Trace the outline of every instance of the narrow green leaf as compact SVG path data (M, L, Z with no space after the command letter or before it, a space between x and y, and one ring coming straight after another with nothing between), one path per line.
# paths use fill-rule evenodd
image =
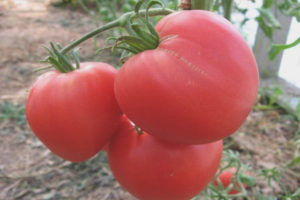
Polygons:
M46 47L48 46L43 45L43 48L47 50L50 55L55 58L56 57L54 53L52 53L54 52L49 49L51 48Z
M133 36L120 36L122 37L118 38L116 42L122 41L121 42L121 43L125 43L132 47L136 48L139 52L143 51L148 48L147 47L147 46L143 40L137 37Z
M269 58L270 60L274 60L278 54L282 51L286 49L291 48L299 44L300 42L300 37L293 42L289 44L274 44L272 45L270 50L269 51Z
M298 156L296 157L285 166L288 168L292 167L300 163L300 156Z
M145 50L143 49L144 47L139 46L137 43L128 41L120 41L122 42L118 42L116 46L113 46L112 51L113 49L113 52L116 47L119 48L119 45L128 45L125 47L128 48L135 50L133 51L137 53L136 54ZM124 47L126 46L122 46Z
M157 47L158 43L158 39L157 41L154 36L151 34L147 32L142 30L139 27L141 26L133 24L131 27L132 27L132 28L139 37L146 43L149 48L149 49L153 49Z
M56 45L59 51L60 50L63 48L61 44L60 43L56 43Z
M109 43L111 41L115 42L117 39L117 37L108 37L105 41L105 43Z
M145 1L146 0L139 0L135 6L134 10L137 16L139 16L139 11L142 5Z
M296 107L296 112L297 120L300 121L300 101Z
M133 54L131 52L127 51L123 51L121 55L120 60L121 63L125 63L128 58L130 58Z
M255 177L251 176L248 176L243 174L239 177L241 178L241 182L246 184L246 185L251 187L251 186L255 185L256 181Z
M118 46L116 48L122 49L132 53L134 54L138 54L139 52L133 48L132 47Z
M33 72L38 72L44 70L53 69L53 68L52 64L51 66L41 67L34 69Z
M273 14L270 9L262 8L257 8L258 11L262 17L265 23L269 26L275 29L277 29L281 28L279 21L277 20Z
M274 2L272 1L274 0L264 0L263 2L263 6L261 7L266 8L271 8Z
M78 52L79 52L79 48L77 48L73 50L72 49L71 53L75 61L76 67L76 69L79 69L80 67L80 62Z
M61 65L57 60L52 57L49 57L49 61L54 67L55 65L55 69L56 68L61 72L66 73L67 72L65 68L61 66Z
M73 69L74 69L72 65L66 57L57 50L52 42L50 42L51 48L52 46L53 51L57 57L59 62L61 63L61 67L62 66L66 69L67 73L69 71L73 71Z
M96 54L100 54L105 50L112 49L113 45L110 46L106 47L105 47L97 50L96 53Z
M146 7L146 19L148 22L149 10L150 8L155 5L159 5L163 8L165 8L165 6L161 1L157 0L153 0L149 1Z
M258 194L256 198L258 199L256 200L277 200L277 198L273 196L265 196L262 194Z
M146 25L147 27L151 34L152 33L155 37L155 38L159 39L159 35L158 34L152 25L147 21L146 20Z
M271 27L265 23L262 17L260 16L256 18L257 22L258 22L259 26L267 37L270 38L274 37L273 36L273 31L272 27Z

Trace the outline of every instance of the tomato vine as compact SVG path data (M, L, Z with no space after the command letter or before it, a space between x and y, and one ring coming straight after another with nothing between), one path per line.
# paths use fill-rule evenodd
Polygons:
M182 1L179 7L187 11L176 12L166 7L159 0L150 0L145 6L146 0L139 0L135 6L134 11L130 11L111 21L87 33L64 47L50 42L50 47L45 47L50 55L43 60L50 65L45 69L54 68L58 70L48 74L37 82L29 95L27 114L30 122L43 142L57 155L74 162L80 162L90 158L106 146L113 171L121 181L135 195L144 199L187 199L200 192L217 171L222 151L222 140L236 131L244 121L251 110L256 98L259 79L256 62L251 50L243 38L229 22L232 12L233 0L219 1L198 0ZM129 35L108 38L113 44L102 49L123 49L122 59L127 60L119 71L104 63L80 63L77 46L103 32L115 28L124 28ZM247 193L244 187L251 184L250 178L241 173L245 170L237 158L232 155L216 174L216 178L234 164L234 182L221 189L209 185L211 195L220 199L226 199L230 197L245 197ZM190 174L186 176L187 171L181 171L179 176L173 172L190 166L185 157L191 156L196 165L192 169L200 178ZM139 153L140 149L153 159L152 164L160 156L164 171L160 165L150 166ZM76 133L73 139L78 144L73 146L64 141L59 135L69 134ZM222 6L224 18L209 11L219 2ZM167 15L154 27L148 17ZM183 180L190 183L179 192L177 180ZM151 177L154 181L149 181L148 174L143 173L145 168L156 171ZM136 166L136 170L143 179L134 179L131 166ZM80 140L84 129L89 129L86 142ZM76 119L76 126L64 118L66 114ZM60 87L59 98L53 97L54 87ZM98 109L91 106L77 112L72 109L92 104ZM70 96L81 100L68 106ZM153 193L151 185L155 180L160 180ZM39 117L46 109L52 116ZM161 183L172 187L161 191ZM230 190L239 188L238 194L230 194ZM95 147L85 148L86 143L93 143ZM269 17L267 9L262 9L261 13ZM66 126L60 124L64 119L68 122ZM157 147L156 151L150 148L148 144ZM70 95L67 99L64 95L65 90ZM129 159L128 154L135 155L134 159ZM198 185L190 191L190 185ZM101 138L96 141L92 141L96 136ZM179 159L170 154L179 154ZM64 110L59 114L60 109L63 104ZM102 131L102 138L98 133L98 129ZM162 7L152 8L155 4ZM52 129L53 124L60 125ZM40 105L38 101L47 102ZM59 136L50 134L58 132ZM53 135L52 141L47 137ZM109 127L101 127L104 123ZM136 190L138 185L142 190ZM94 88L84 86L88 84ZM132 126L131 121L137 126ZM124 144L123 137L127 140ZM206 11L195 11L201 9ZM206 171L210 174L202 173Z

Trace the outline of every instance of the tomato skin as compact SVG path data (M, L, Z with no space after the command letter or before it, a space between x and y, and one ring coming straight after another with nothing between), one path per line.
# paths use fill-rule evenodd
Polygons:
M221 140L213 143L200 145L184 145L167 143L152 136L144 132L140 135L124 116L121 122L119 132L112 139L109 146L108 158L111 169L115 177L124 188L141 200L188 200L199 193L206 186L216 173L221 159L223 145Z
M150 134L168 142L187 144L196 144L207 143L225 138L235 132L241 125L251 110L255 100L258 88L258 72L255 59L248 45L232 24L222 17L207 11L194 10L179 12L166 16L157 24L156 28L160 37L160 43L157 49L145 51L134 56L127 61L118 72L115 83L115 94L122 111L136 124Z
M102 147L106 144L118 128L120 119L122 115L114 96L113 87L116 70L110 65L103 63L90 62L90 63L80 63L80 69L67 73L60 73L57 71L52 71L40 76L31 89L26 105L26 115L28 123L37 137L55 154L67 160L74 162L79 162L87 160L99 152Z
M233 181L234 174L236 173L236 168L232 167L223 171L222 172L217 178L221 181L224 188L226 189ZM237 194L241 192L239 188L239 187L238 183L234 183L234 187L230 190L229 190L228 194L233 195L233 194ZM216 179L213 183L217 188L219 184L217 180ZM247 186L244 182L243 185L244 189Z

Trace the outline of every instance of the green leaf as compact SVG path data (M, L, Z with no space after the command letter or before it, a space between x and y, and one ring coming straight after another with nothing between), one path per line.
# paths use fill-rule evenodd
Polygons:
M300 42L300 37L293 42L289 44L273 44L270 50L269 51L269 58L270 60L274 60L278 54L282 51L286 49L291 48L299 44Z
M149 45L149 49L153 49L157 47L158 43L158 39L156 37L149 33L140 29L140 25L136 24L132 24L131 26L134 31L147 45L148 47Z
M127 51L123 51L120 58L120 61L123 65L127 60L128 59L134 54L130 53L127 49Z
M160 5L163 9L165 6L161 1L157 0L152 0L150 1L149 1L146 7L146 20L148 24L149 22L149 18L148 20L149 16L149 10L152 6L156 5ZM154 29L155 33L153 34L156 34L156 32Z
M255 185L256 181L255 177L249 176L242 174L240 177L242 183L244 183L248 186L250 187Z
M65 68L54 58L53 57L49 57L48 59L50 64L54 66L61 72L66 73L67 72Z
M129 4L125 3L122 7L122 11L123 13L128 12L130 12L132 8L131 7Z
M137 1L138 0L129 0L128 3L133 6L136 5Z
M296 108L296 116L298 121L300 121L300 102L299 102Z
M262 194L258 194L257 196L257 200L277 200L277 198L273 196L265 196Z
M58 61L61 65L61 66L65 68L67 72L72 71L73 69L73 67L68 58L62 54L57 50L52 42L50 42L51 47L53 51L57 57Z
M284 14L289 16L293 16L296 17L297 21L300 22L300 2L297 2L297 0L284 0L282 3L278 4L278 7L280 11Z
M125 43L132 47L133 47L139 50L140 51L142 51L146 49L146 46L143 40L137 37L133 36L122 36L120 37L116 40L117 44L120 40L123 43Z
M146 0L139 0L135 6L134 10L137 16L139 16L139 11L142 5L145 1Z
M300 197L300 188L296 190L292 195L292 197Z
M153 6L155 5L159 5L164 8L165 7L163 3L160 1L156 0L153 0L149 1L146 7L146 19L147 19L149 15L148 14L149 9Z
M79 53L79 48L77 48L73 50L72 49L71 53L73 57L74 61L75 59L76 69L78 69L80 68L80 63L79 56L78 51Z
M292 167L300 163L300 156L295 156L297 157L293 158L293 160L289 162L286 166L288 168Z
M274 0L264 0L263 2L263 6L261 7L266 8L271 8L274 2L272 1Z
M119 46L119 45L114 48L117 48L122 49L129 52L133 54L138 54L138 50L134 49L136 48L131 47Z
M26 123L25 110L25 106L23 105L16 105L10 102L6 101L5 101L1 104L0 121L3 120L11 120L15 121L17 125L21 126L25 124Z
M268 186L271 187L271 182L272 180L276 182L278 182L280 178L280 171L275 167L268 169L263 169L259 172L259 176L263 176L267 181Z
M270 38L274 37L273 36L273 29L266 24L261 16L257 17L256 19L259 24L259 26L267 37Z
M279 22L275 17L271 11L270 9L262 8L257 8L257 9L260 14L260 15L263 19L265 23L265 24L274 29L280 29L281 27Z

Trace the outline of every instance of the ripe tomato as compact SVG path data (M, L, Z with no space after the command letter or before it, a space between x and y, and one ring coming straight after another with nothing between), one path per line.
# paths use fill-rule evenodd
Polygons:
M80 69L67 73L60 73L57 71L51 71L41 76L34 84L30 92L26 105L26 116L29 124L36 136L54 153L63 158L74 162L78 162L86 160L95 155L108 141L118 128L121 112L116 102L113 90L114 78L117 71L111 66L104 63L81 63Z
M235 181L233 181L234 174L236 173L236 168L231 167L231 168L225 170L218 176L216 180L215 179L213 183L217 188L219 185L217 179L219 179L220 180L222 184L225 189L232 183L234 184L233 188L230 190L229 190L228 194L237 194L241 192L238 183ZM247 186L244 182L243 185L244 189Z
M258 72L256 62L251 50L243 38L230 22L218 15L207 11L194 10L179 12L166 16L157 24L156 29L160 37L160 43L157 49L144 51L130 58L123 66L117 75L115 83L115 94L122 111L136 124L150 134L169 142L188 144L196 144L212 142L227 137L238 129L249 113L255 101L258 88Z
M119 132L114 135L109 145L108 158L111 169L115 177L123 187L139 199L144 200L187 200L198 194L209 182L215 174L219 165L222 153L222 141L218 141L213 143L200 145L184 145L168 143L160 140L146 133L138 134L135 129L125 117L121 121Z

